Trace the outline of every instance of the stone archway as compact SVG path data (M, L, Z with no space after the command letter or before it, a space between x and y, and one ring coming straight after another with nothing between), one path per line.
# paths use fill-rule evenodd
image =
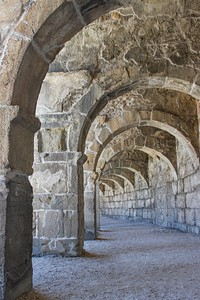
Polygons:
M33 142L34 132L39 129L40 123L34 115L38 96L42 82L48 70L48 66L62 48L65 42L71 38L86 25L116 6L115 0L111 3L96 3L85 1L55 1L49 7L49 2L40 1L24 5L18 2L18 8L10 21L9 31L5 32L4 42L1 60L1 128L3 138L0 144L1 154L1 208L1 236L0 251L1 255L0 268L0 299L13 299L32 288L32 266L31 262L32 244L32 189L27 177L32 174L33 152ZM80 200L82 196L81 180L81 157L75 149L76 162L73 158L69 164L70 172L75 175L76 182L72 188L76 189L78 218L81 219L82 210ZM79 255L82 251L82 232L81 221L77 221L75 255ZM10 4L2 4L5 11L10 9Z
M3 39L3 49L1 59L1 109L1 115L2 125L0 130L3 137L0 143L1 153L1 184L2 208L0 213L2 222L0 250L2 259L0 263L1 274L0 297L7 299L11 299L30 289L32 284L31 279L32 274L31 259L31 217L32 209L31 205L32 195L32 190L27 178L32 173L33 151L33 134L39 127L39 121L34 117L36 104L41 85L50 63L63 46L65 41L71 38L86 25L105 13L117 7L128 4L133 6L135 15L140 19L144 16L151 17L153 12L157 23L157 18L164 12L170 14L167 23L172 22L172 16L190 15L190 9L196 9L195 2L188 3L178 6L171 1L171 7L168 1L163 1L162 4L153 3L150 11L148 2L128 1L58 1L49 5L49 1L28 2L23 7L18 3L19 8L15 16L10 20L10 26ZM159 79L154 84L165 86L173 85L175 89L184 91L198 97L198 78L192 66L187 67L184 77L182 70L182 64L186 64L187 56L181 62L177 55L172 55L173 49L169 48L171 63L168 67L164 59L149 62L148 67L141 70L144 78L150 74L159 74L158 66L162 66L162 72L172 78L175 72L178 79L174 81ZM91 125L92 117L85 127L80 126L78 130L82 128L78 146L76 139L71 141L68 151L75 157L69 158L69 174L75 174L76 182L69 188L75 190L77 203L78 219L76 226L77 239L75 253L80 254L82 250L82 234L83 230L81 226L82 200L82 167L84 160L84 136L87 132L87 128ZM137 83L139 73L133 69L129 69L126 75L127 79ZM140 64L142 60L136 61L133 54L130 50L124 58L128 61L135 61ZM139 48L134 51L145 56L145 51ZM121 85L121 78L116 77L115 85ZM91 104L88 111L90 119L93 108ZM180 43L179 39L178 49L181 53ZM141 27L137 29L139 36ZM11 261L12 256L18 258ZM129 79L127 75L133 72ZM16 221L20 215L20 222ZM106 90L109 94L109 85ZM113 96L108 94L108 99ZM86 97L85 102L89 102ZM82 111L78 106L78 111ZM18 230L16 235L16 225ZM115 90L120 93L119 89Z

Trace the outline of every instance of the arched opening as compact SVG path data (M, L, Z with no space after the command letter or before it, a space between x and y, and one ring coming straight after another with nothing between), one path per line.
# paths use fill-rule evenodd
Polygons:
M83 237L84 233L83 218L83 199L84 187L93 206L98 189L96 174L97 170L93 167L93 163L97 165L99 156L105 145L106 130L102 130L93 149L101 141L96 153L97 160L92 162L90 170L83 165L86 159L85 142L88 134L92 136L92 129L93 123L106 105L114 99L121 101L120 97L138 88L146 90L165 90L167 99L168 91L174 90L182 92L180 99L173 95L176 105L172 114L168 112L169 108L165 107L165 113L155 113L153 120L157 123L152 123L152 113L148 116L149 112L146 108L147 119L142 106L138 115L144 121L135 126L153 126L172 134L179 139L178 153L186 145L190 150L188 161L189 166L192 157L195 172L186 175L179 169L179 174L183 173L178 179L175 189L179 187L179 192L174 196L178 198L183 193L187 199L187 207L189 230L194 232L199 230L197 219L193 220L189 216L198 209L189 197L193 197L197 184L188 184L188 190L181 190L180 182L190 182L194 176L198 178L198 171L199 139L197 118L198 112L197 102L199 98L198 89L198 78L195 67L196 56L184 50L188 48L181 34L178 34L178 41L176 45L170 43L165 51L165 43L169 38L168 33L163 41L156 27L158 19L164 8L168 10L165 2L150 11L146 2L137 3L128 1L128 7L122 11L116 11L101 20L108 23L117 24L112 33L107 35L100 52L102 63L102 70L92 66L87 80L93 79L95 83L79 102L72 104L73 120L66 114L65 120L70 123L67 142L65 132L58 133L55 128L50 134L50 140L54 134L59 141L61 152L65 152L65 168L63 173L68 176L68 189L73 197L74 224L73 228L73 245L68 243L68 239L51 242L52 249L61 249L65 245L64 252L71 247L72 251L69 255L80 255L83 249ZM10 51L17 40L18 59L15 67L11 64L14 53L3 53L3 75L2 83L4 87L1 95L2 103L12 105L7 107L2 106L3 123L2 130L5 140L1 141L2 154L2 197L8 202L2 206L2 241L0 245L4 258L1 263L2 275L1 297L6 299L13 298L31 288L32 269L31 264L31 238L32 190L27 177L32 174L33 152L33 137L40 125L38 119L34 117L39 91L49 66L66 41L70 39L86 25L107 12L119 6L127 7L125 2L115 1L104 2L94 1L71 1L67 2L59 1L54 4L42 15L46 3L39 2L27 8L26 13L22 16L23 22L19 21L9 35L7 47ZM110 174L113 178L103 178L108 188L117 182L118 186L123 190L123 179L120 175L116 180L116 174ZM184 112L178 100L189 97L185 95L191 95L190 101L194 104L183 106L190 112ZM157 57L154 54L153 44L148 44L149 40L157 41L156 46L162 42L163 47ZM190 10L186 3L181 10L174 6L174 10L179 16L188 15ZM171 9L164 23L160 22L163 31L172 21ZM132 46L124 38L126 34L124 22L128 24L129 37L134 37ZM48 143L48 149L43 148L44 144L40 142L41 153L53 153L53 146ZM46 129L42 128L43 132L39 132L39 142L43 141L48 134ZM94 173L84 177L89 180L83 183L83 168ZM186 119L179 122L175 110L180 110ZM157 174L161 163L156 156L157 163L151 162ZM65 68L72 69L76 64L68 60ZM136 94L127 96L125 103L129 106L128 98L139 99ZM126 117L135 121L135 114L127 112ZM121 56L123 64L113 68ZM111 136L114 131L111 116L110 122ZM40 15L32 29L35 15ZM49 221L56 215L52 213L48 215ZM120 48L123 43L127 48L120 52ZM54 174L58 173L62 170L61 164ZM64 103L63 109L68 110L68 103ZM150 97L148 91L141 96ZM150 29L155 31L152 38L150 34ZM153 98L158 94L149 91ZM96 220L93 216L94 233ZM152 16L147 21L143 16ZM118 125L116 135L121 132ZM15 228L20 224L19 229L16 234ZM58 68L55 63L51 70ZM62 217L58 211L56 218ZM13 261L10 257L16 258L16 252L18 258ZM49 154L42 158L48 160ZM135 31L129 32L134 25ZM185 154L180 159L188 158ZM46 172L47 178L52 176ZM58 56L57 64L61 63ZM141 45L135 45L139 40ZM26 22L30 17L31 23ZM186 141L184 145L179 141ZM16 221L20 215L20 222ZM81 86L82 93L85 88ZM8 84L9 74L11 79ZM9 86L8 91L4 86ZM108 122L103 122L106 127ZM113 140L114 134L109 140ZM119 41L115 40L118 35ZM189 124L188 120L194 121ZM60 160L57 155L56 161ZM68 213L67 219L71 218Z

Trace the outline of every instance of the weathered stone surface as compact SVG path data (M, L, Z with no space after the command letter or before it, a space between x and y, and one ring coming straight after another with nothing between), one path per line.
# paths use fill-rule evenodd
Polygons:
M186 208L186 201L185 200L186 196L183 192L182 194L178 194L176 197L176 207L181 208Z
M43 224L43 232L41 232L42 236L46 238L56 238L63 237L63 215L62 211L50 210L46 210L48 211L44 211Z
M32 274L31 254L30 250L32 246L32 204L31 206L32 198L32 189L28 180L25 176L22 176L13 174L9 174L10 179L7 185L9 192L6 200L7 202L6 214L10 217L7 219L5 237L5 247L6 251L2 257L4 260L5 284L5 299L13 299L20 295L22 292L26 292L32 288L32 282L31 278Z
M47 114L55 112L62 112L67 111L73 107L77 102L81 100L83 94L85 94L91 82L90 74L86 71L80 71L82 72L66 73L49 73L46 77L38 100L37 113L38 115L43 114Z
M194 208L200 209L200 193L198 189L197 191L196 191L192 193L187 193L186 196L186 204L187 208L196 209Z
M60 164L58 168L58 166L55 168L59 169L60 166L60 170L58 170L46 168L46 170L36 171L31 178L31 182L34 188L34 192L37 193L49 193L54 192L55 194L64 193L68 191L67 181L67 177L65 165L64 166Z
M183 224L184 222L185 224L185 213L184 209L178 209L178 222Z
M64 255L76 255L81 253L83 234L83 168L85 145L88 151L88 170L101 174L105 163L119 151L123 152L123 160L129 150L142 150L149 157L145 164L138 160L138 169L133 181L131 174L135 161L125 174L121 162L119 168L124 172L111 178L111 183L104 186L102 197L102 212L112 215L148 220L164 226L171 226L199 234L199 110L197 102L200 98L199 79L199 7L198 1L141 1L133 0L89 1L85 0L69 1L56 0L20 1L9 0L0 4L0 27L1 31L0 62L0 99L1 103L12 103L13 108L1 106L0 145L0 165L4 168L15 170L17 175L26 176L32 173L33 151L33 136L36 129L30 118L23 118L16 114L19 108L20 114L33 117L40 88L48 69L50 73L46 76L40 96L38 110L41 115L42 128L36 147L39 151L35 172L31 180L37 193L34 202L35 213L34 221L35 247L37 253L58 253ZM16 298L17 294L30 288L31 266L30 260L31 212L31 191L28 183L16 181L9 177L10 181L7 214L5 209L6 190L2 190L0 208L1 213L0 228L0 266L6 267L0 275L0 282L11 285L10 291L6 295L7 300ZM8 242L10 235L18 246L25 248L14 261L16 252ZM133 131L127 140L123 134L121 140L116 143L115 137L129 129ZM114 142L111 148L101 157L106 140ZM13 296L12 287L21 280L23 287ZM70 40L63 49L49 69L49 64L63 46L66 40ZM123 179L127 174L136 191ZM122 8L106 15L103 13L122 5ZM13 236L12 226L19 227L17 235ZM87 27L84 26L101 15L100 19ZM91 187L86 183L87 193L92 192ZM7 281L3 278L4 274L11 275ZM26 274L26 280L21 279L22 274ZM4 297L1 286L0 298ZM92 194L86 195L92 200ZM26 260L27 268L23 267ZM0 175L5 175L4 169ZM78 33L84 27L83 31Z
M67 130L64 128L54 128L50 129L42 130L38 133L38 151L41 152L48 152L46 153L53 152L58 152L67 150Z
M1 153L0 160L0 164L2 167L6 165L8 162L9 139L9 137L8 136L10 128L10 123L16 116L18 112L18 107L10 107L2 106L4 107L0 107L0 131L1 138L0 141L0 147Z
M77 213L75 210L70 210L72 211L66 210L68 211L64 211L64 233L66 237L71 238L75 238L77 235L78 226Z
M195 210L193 209L189 209L189 208L185 210L186 216L186 223L190 225L195 225Z

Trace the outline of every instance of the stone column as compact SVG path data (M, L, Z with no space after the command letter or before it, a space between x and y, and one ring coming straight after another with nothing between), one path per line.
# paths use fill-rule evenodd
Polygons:
M100 231L100 200L99 185L99 181L96 181L96 230L97 232Z
M40 163L36 163L34 166L35 171L31 179L34 189L34 228L33 251L35 255L48 254L59 254L65 256L77 256L82 253L83 245L83 227L83 194L82 173L81 152L66 151L64 152L56 153L52 153L46 156L46 160Z
M84 196L84 210L85 230L85 240L89 240L97 238L96 237L96 193L95 178L96 176L94 172L90 171L84 171L84 179L85 183Z
M0 183L0 299L4 299L5 292L6 288L5 277L5 251L6 233L6 203L8 192L6 185L6 181L4 176L2 175L1 174ZM4 173L2 169L1 171L3 173Z
M32 248L32 188L27 177L32 173L33 153L33 144L34 132L40 128L40 122L33 116L26 115L24 112L18 112L18 107L0 107L1 132L1 143L0 147L1 151L0 198L0 288L0 299L13 300L22 294L28 291L32 288L32 264L31 260Z

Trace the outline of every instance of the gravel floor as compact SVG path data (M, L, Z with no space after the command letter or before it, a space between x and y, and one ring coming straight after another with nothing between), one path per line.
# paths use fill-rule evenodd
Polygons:
M130 300L191 300L200 299L200 237L180 232L176 230L164 229L153 225L112 219L103 217L102 220L102 225L99 239L95 241L89 241L85 242L85 256L78 258L66 258L49 256L37 258L33 258L34 278L34 291L17 299L24 300L34 299L47 300L87 300L91 299Z

